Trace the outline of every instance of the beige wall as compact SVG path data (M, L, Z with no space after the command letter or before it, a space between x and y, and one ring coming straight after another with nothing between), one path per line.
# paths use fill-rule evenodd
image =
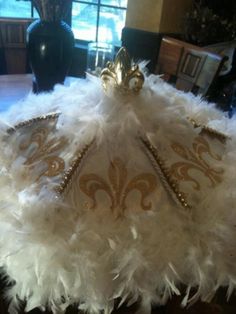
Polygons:
M128 0L127 14L126 19L126 26L129 27L148 31L155 32L159 32L178 33L183 30L184 17L187 11L190 7L192 3L192 0Z
M126 19L126 26L128 27L135 28L143 30L155 32L159 30L161 20L162 4L164 0L128 0L127 12Z

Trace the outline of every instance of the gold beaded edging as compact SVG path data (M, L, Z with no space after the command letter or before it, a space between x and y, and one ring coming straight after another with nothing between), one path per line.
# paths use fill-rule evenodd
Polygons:
M186 197L184 193L180 191L177 181L171 178L171 175L169 170L165 164L165 162L159 155L157 148L151 144L149 140L145 138L141 137L140 139L141 141L144 145L147 150L149 157L154 160L158 168L157 170L161 176L163 180L164 186L167 190L167 191L171 193L172 197L174 195L175 197L182 206L186 209L191 209L192 207L188 203L186 199Z
M13 127L9 128L7 131L8 134L10 135L15 132L19 129L26 126L29 126L35 123L42 121L50 120L54 120L58 118L61 113L59 112L55 113L51 113L46 115L44 115L34 118L21 122Z
M219 141L224 142L228 139L230 139L230 137L225 134L218 131L209 127L202 125L201 124L196 122L194 119L188 118L188 119L192 124L194 128L202 127L202 131L201 132L205 133L218 139Z
M62 196L68 187L71 182L74 175L78 169L85 156L87 155L88 151L91 147L94 141L93 139L89 144L87 144L80 150L77 153L76 159L73 160L71 165L70 166L64 173L63 178L59 185L55 189L56 193L58 196Z

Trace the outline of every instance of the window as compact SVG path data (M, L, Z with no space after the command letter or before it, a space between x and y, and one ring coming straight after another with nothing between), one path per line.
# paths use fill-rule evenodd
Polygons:
M127 7L127 0L72 0L72 29L77 40L108 42L119 46L121 41L121 31L125 24L126 11ZM0 17L27 18L38 18L38 15L36 11L33 7L31 1L21 0L0 0Z
M23 18L29 18L38 17L38 15L35 9L33 9L33 7L31 3L31 1L8 0L0 0L0 17L4 17Z
M72 29L74 33L76 39L84 40L89 41L95 41L108 42L119 46L121 41L121 31L125 24L125 20L127 5L127 0L84 0L86 1L78 0L74 0L72 6Z

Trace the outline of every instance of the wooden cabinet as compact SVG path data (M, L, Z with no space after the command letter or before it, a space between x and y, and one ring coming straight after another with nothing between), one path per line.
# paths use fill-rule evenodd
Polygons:
M29 69L27 60L26 37L26 32L29 25L32 21L32 19L15 19L9 18L10 19L3 18L5 19L0 19L0 45L2 53L2 57L0 60L0 67L4 68L7 74L20 74L27 73Z

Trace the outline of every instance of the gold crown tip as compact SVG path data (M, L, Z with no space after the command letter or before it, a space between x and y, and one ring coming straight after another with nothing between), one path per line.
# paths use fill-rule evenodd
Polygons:
M121 60L125 61L131 65L131 60L128 52L126 48L125 47L121 47L116 55L116 56L115 60Z
M109 90L111 88L116 91L122 94L138 93L142 87L144 80L144 76L139 69L138 65L132 65L130 57L125 47L121 47L117 54L114 62L110 62L107 64L107 68L104 68L101 73L101 78L103 86L105 91Z

